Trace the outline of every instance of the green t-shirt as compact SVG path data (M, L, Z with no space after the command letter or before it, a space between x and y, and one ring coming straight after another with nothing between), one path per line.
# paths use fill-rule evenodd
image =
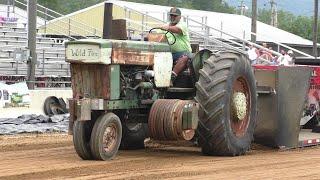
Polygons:
M176 38L176 42L172 45L171 44L171 49L172 53L181 52L182 52L186 51L191 53L192 51L190 43L190 41L188 29L185 23L180 21L176 26L180 28L182 30L182 34L172 33L174 34ZM167 33L167 36L166 34L169 43L172 43L174 40L173 35L172 37L171 33Z

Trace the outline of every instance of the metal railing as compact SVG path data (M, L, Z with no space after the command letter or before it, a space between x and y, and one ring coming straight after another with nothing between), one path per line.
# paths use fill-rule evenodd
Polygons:
M227 33L222 30L222 23L221 26L221 30L207 25L207 17L201 17L201 22L194 20L187 16L184 16L185 21L190 28L190 33L197 36L197 38L201 38L203 40L202 47L209 47L210 43L214 43L219 46L223 46L229 48L242 52L249 47L245 45L249 43L257 48L265 50L274 55L278 56L282 55L279 52L272 50L265 48L260 45L238 37L234 35ZM74 39L71 35L77 35L80 37L84 38L86 37L76 32L78 29L89 34L92 33L91 36L97 37L97 34L103 33L93 27L91 27L82 22L74 20L74 18L68 17L70 18L63 17L63 14L57 12L45 7L41 5L38 5L39 8L38 11L45 19L45 25L43 25L46 32L47 28L58 33L62 33L61 29L67 30L69 32L64 36ZM147 20L157 21L160 23L165 23L166 16L163 14L163 20L153 17L149 16L147 11L146 13L140 12L128 7L123 7L125 12L125 18L127 21L127 25L129 30L140 31L141 40L145 37L147 31L155 24ZM289 49L301 55L308 57L313 57L313 56L298 50L276 41L271 41L278 46L278 50L282 47ZM142 15L142 19L140 23L132 20L130 16L131 12ZM51 23L51 27L47 27L47 18L54 19L53 21L57 22L61 22L64 24L61 26L57 25L57 23ZM221 40L217 39L211 35L211 32L217 32L221 35ZM13 5L16 3L25 6L27 5L20 1L26 2L26 0L13 0ZM250 32L254 37L259 35ZM195 31L196 28L200 28L200 31ZM222 38L223 35L229 38ZM52 28L52 26L56 26L58 28ZM263 37L261 34L259 37ZM78 23L79 25L75 25Z
M249 43L256 47L260 49L262 49L271 53L278 56L281 55L279 52L271 50L255 43L253 43L247 40L239 38L235 36L218 29L211 27L207 25L193 20L189 18L188 20L202 25L208 31L205 31L205 37L208 38L210 37L210 30L213 30L218 32L222 34L230 37L235 40L237 40L243 43L243 47L245 43L246 44L250 44ZM281 43L277 41L272 41L272 43L276 44L278 47L279 50L281 46L282 47L292 50L292 51L304 56L314 58L314 57L308 54L298 50L286 45ZM260 35L250 32L250 35L258 36L268 38L259 34ZM229 39L223 38L225 39L223 40L231 40ZM271 39L270 37L269 39ZM238 43L237 45L239 45Z
M65 63L65 60L60 60L52 62L53 61L46 61L51 58L45 58L45 56L51 56L46 53L53 49L60 48L58 46L64 47L64 43L58 43L52 40L52 42L46 42L51 48L37 48L37 62L36 75L58 75L56 74L64 75L70 75L69 65ZM25 75L26 73L25 65L27 60L20 60L15 58L15 56L11 57L9 58L10 54L7 59L7 63L11 64L11 68L7 69L0 70L6 74L10 74L10 72L14 72L17 75ZM19 1L13 0L14 4L20 6L18 11L17 7L13 8L7 8L10 10L9 14L14 12L14 17L18 17L24 20L28 19L25 13L20 14L20 10L22 6L27 7L27 5L22 3ZM27 43L24 43L23 46L13 46L7 49L14 51L20 50L27 51ZM58 29L64 29L61 25L55 25L55 28L51 27L46 27L53 32L56 32L57 34L61 34L61 31ZM65 38L60 39L62 40L69 39L76 39L75 37L68 35L63 34ZM38 27L42 25L42 22L37 21ZM17 22L15 27L11 27L14 28L18 27L19 23ZM41 39L46 37L39 36L37 38ZM25 33L21 37L27 38ZM40 39L37 43L43 44ZM59 52L57 50L57 54L64 54ZM11 43L16 43L13 39ZM3 35L6 36L11 37L11 35ZM9 51L1 50L3 52L7 52ZM26 33L26 29L22 32ZM25 24L23 28L26 28ZM13 29L12 32L16 32ZM8 28L11 28L9 25ZM51 38L54 39L56 38Z
M67 17L64 15L48 8L44 6L37 4L37 9L38 17L41 17L44 23L43 24L39 23L37 23L38 27L44 31L44 34L46 34L48 29L58 34L63 35L70 38L71 36L76 37L86 38L87 36L90 37L101 37L102 35L102 31L94 27L88 25L72 17ZM14 8L18 7L23 10L27 11L27 0L10 0L12 1L8 1L8 7L12 5L12 8L8 8L8 14L12 13L17 14L17 12ZM57 23L52 23L54 22L59 22L63 25L61 26L57 25ZM27 19L27 17L23 16L20 13L20 17Z
M292 51L300 55L310 58L316 58L313 56L308 54L277 41L273 40L269 41L278 46L277 51L266 48L256 43L252 43L244 38L240 38L234 35L228 33L222 30L223 25L221 21L221 30L207 25L207 18L202 16L201 22L192 19L188 16L183 17L190 30L189 33L197 36L195 37L202 40L201 47L211 47L210 43L214 43L219 46L223 46L227 48L235 50L244 53L247 48L250 48L246 45L250 44L259 49L264 50L270 53L275 56L282 56L279 52L281 46L282 47ZM130 11L141 14L142 16L146 16L150 13L145 13L139 12L131 8L123 7L126 11ZM162 20L154 17L150 17L154 20L156 20L160 23L165 23L166 16L164 14ZM221 41L211 35L211 32L215 32L219 33ZM150 29L150 26L146 26L147 22L143 21L139 23L143 27ZM250 34L268 39L272 39L260 34L250 33ZM127 16L125 20L129 20L128 27L134 22ZM195 29L200 29L200 31L196 31ZM135 21L134 24L139 24ZM227 37L229 38L223 38L223 36Z
M208 44L209 42L214 43L239 52L244 53L244 51L229 44L221 41L217 39L211 37L207 37L200 33L192 30L188 31L192 34L194 34L198 37L205 39L208 43L206 43L204 44L208 46ZM125 13L125 19L130 21L129 22L128 24L127 22L128 28L132 28L131 23L137 24L140 22L130 20L130 15L129 13ZM143 27L145 27L151 29L152 26L148 26L145 24L153 24L149 22L142 21L141 23L140 21L141 30L141 34L146 31ZM148 14L137 11L131 8L125 7L123 7L125 11L126 12L131 11L135 13L139 14L142 16L147 16ZM154 21L160 22L157 24L162 24L167 23L162 20L154 17L149 17ZM127 14L129 14L129 17L127 17ZM192 21L190 20L193 20L189 18L188 20ZM207 31L208 29L209 28L204 29ZM236 42L232 41L234 42L232 43L238 43ZM201 23L200 23L201 25L203 24ZM231 41L230 39L229 41Z

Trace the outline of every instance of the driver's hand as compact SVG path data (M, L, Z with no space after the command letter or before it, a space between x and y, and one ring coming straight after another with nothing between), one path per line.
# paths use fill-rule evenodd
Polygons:
M169 27L168 25L163 25L165 26L162 26L159 28L165 31L168 31Z

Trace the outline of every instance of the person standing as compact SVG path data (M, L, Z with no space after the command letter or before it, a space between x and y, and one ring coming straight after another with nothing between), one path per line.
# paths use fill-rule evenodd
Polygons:
M254 44L249 43L249 50L248 48L247 53L252 65L256 64L257 63L258 53L259 53L257 49L252 45Z

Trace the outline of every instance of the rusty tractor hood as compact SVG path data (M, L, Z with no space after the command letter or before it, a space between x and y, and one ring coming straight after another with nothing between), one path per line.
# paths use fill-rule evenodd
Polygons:
M167 43L162 43L142 41L119 40L103 39L81 39L83 40L70 41L66 42L66 61L72 63L87 63L110 64L122 64L145 65L153 65L154 57L155 53L159 52L166 53L164 52L170 53L170 47Z

